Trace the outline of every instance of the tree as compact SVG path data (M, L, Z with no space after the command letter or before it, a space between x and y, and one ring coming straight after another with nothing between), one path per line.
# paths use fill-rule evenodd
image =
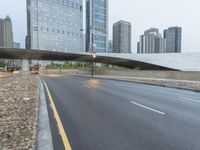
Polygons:
M5 61L4 60L0 60L0 67L5 67Z

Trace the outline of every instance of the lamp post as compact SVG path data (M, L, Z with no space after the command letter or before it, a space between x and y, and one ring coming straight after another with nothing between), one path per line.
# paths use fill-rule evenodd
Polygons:
M92 56L92 79L94 76L94 66L93 63L94 65L94 60L96 57L96 53L94 52Z
M96 50L95 49L96 45L94 43L94 30L90 30L91 34L91 46L92 60L92 69L91 67L92 79L94 76L94 60L96 57L96 51L95 53Z
M62 66L60 62L59 68L60 66L60 75L62 71Z

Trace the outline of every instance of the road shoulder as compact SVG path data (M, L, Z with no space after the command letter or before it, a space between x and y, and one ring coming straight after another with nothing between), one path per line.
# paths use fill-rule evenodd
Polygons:
M40 96L39 113L38 130L38 150L53 150L52 138L50 126L49 121L49 117L48 113L46 100L44 88L42 81L40 81Z

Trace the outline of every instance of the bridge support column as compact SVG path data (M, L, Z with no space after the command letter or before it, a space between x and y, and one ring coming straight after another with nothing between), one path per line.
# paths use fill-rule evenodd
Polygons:
M22 59L22 73L25 75L31 74L30 73L29 60L27 59Z
M5 66L4 69L6 73L8 70L8 60L5 60Z
M7 72L8 71L7 66L7 65L6 63L4 68L5 72Z

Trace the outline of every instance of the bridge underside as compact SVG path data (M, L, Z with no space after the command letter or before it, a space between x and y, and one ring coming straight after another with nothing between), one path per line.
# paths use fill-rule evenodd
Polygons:
M88 53L69 53L57 52L38 50L16 49L6 48L0 48L0 59L24 59L33 60L52 61L70 61L87 62L91 62L92 60L92 54ZM132 69L147 70L177 70L179 69L168 68L170 67L165 67L140 61L136 60L132 60L132 59L108 56L105 56L100 54L96 54L96 59L95 57L94 62L106 64L116 65L117 66L124 67Z

